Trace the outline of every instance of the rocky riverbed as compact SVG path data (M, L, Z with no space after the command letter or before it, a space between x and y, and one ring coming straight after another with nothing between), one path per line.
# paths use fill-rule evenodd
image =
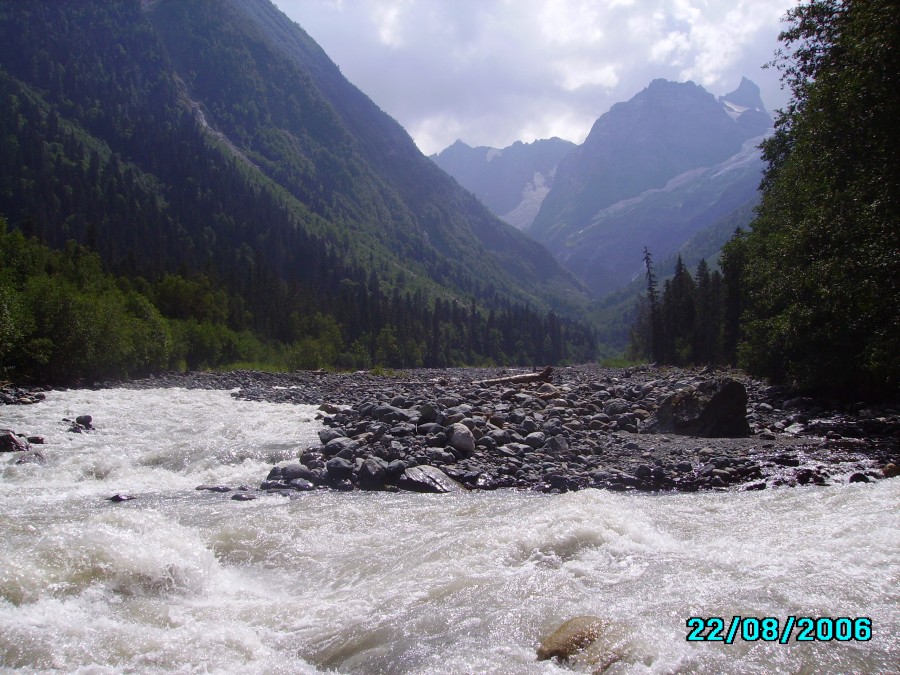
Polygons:
M233 395L241 399L320 405L323 427L318 446L305 448L295 460L279 464L261 479L259 490L290 493L315 489L444 492L451 490L513 488L557 492L587 488L648 491L751 490L807 484L824 485L842 482L867 482L897 475L900 411L896 405L828 402L798 396L785 389L768 386L736 372L642 367L616 370L589 365L554 369L546 381L496 381L529 374L528 370L484 369L410 370L387 375L314 373L273 374L250 372L174 374L117 384L128 388L173 387L236 390ZM4 395L7 403L39 403L41 393L18 390ZM241 490L242 498L252 498L254 491ZM202 486L223 491L229 486Z

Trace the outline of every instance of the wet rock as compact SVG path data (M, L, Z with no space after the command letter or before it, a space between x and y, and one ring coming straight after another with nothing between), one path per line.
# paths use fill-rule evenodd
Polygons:
M235 501L251 501L257 499L257 496L253 494L244 492L240 492L235 494L231 496L231 499Z
M869 483L870 479L864 473L856 472L849 476L849 483Z
M463 487L438 468L429 465L406 468L398 483L399 488L409 491L431 493L446 493L460 491Z
M354 474L354 464L347 460L341 457L333 457L327 461L325 466L329 479L336 481L340 481L348 479Z
M29 443L20 437L11 430L7 429L0 429L0 452L26 452L30 450Z
M900 466L894 463L889 463L883 467L882 472L885 478L892 478L900 476Z
M747 392L743 384L736 380L728 378L702 381L696 385L687 387L666 397L657 410L641 427L642 433L671 433L703 437L744 437L750 435L750 428L746 418Z
M45 465L47 461L45 455L39 451L34 450L22 453L14 462L17 465L35 464L40 465Z
M91 415L82 415L75 418L75 423L80 426L87 430L91 430L94 429L92 422L93 419Z
M296 478L289 481L288 484L289 488L298 491L310 491L315 489L316 485L312 481L302 478Z
M537 650L537 660L548 660L554 658L564 662L585 649L600 638L605 628L605 623L597 617L591 616L580 616L567 620L548 636L542 640Z
M383 490L388 480L388 464L379 459L371 458L364 461L357 474L359 487L364 490Z
M220 493L224 493L231 492L232 488L228 486L224 485L208 485L204 484L196 487L195 490L200 491L204 491Z
M107 500L114 503L119 503L134 500L135 498L134 496L122 493L114 495Z

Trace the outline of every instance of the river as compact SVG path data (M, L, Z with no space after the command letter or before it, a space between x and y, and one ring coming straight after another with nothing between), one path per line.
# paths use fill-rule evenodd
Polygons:
M596 615L607 621L606 643L619 657L607 673L812 672L896 672L900 659L900 480L776 490L654 496L588 490L560 495L506 491L442 495L314 492L237 502L225 494L195 491L199 484L258 485L272 466L318 440L313 407L240 401L221 391L107 389L48 392L45 403L0 407L0 427L46 438L46 464L15 464L16 453L0 456L0 666L5 672L158 673L571 673L554 662L536 662L535 649L541 638L571 616ZM688 642L688 618L722 616L727 626L733 616L768 617L872 617L871 640L787 641ZM92 414L96 431L71 434L63 418ZM107 498L122 492L136 497L115 504Z

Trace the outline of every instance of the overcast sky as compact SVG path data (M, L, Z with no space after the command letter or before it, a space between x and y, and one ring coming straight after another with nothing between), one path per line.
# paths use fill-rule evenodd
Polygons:
M556 135L581 144L595 120L617 102L627 100L658 77L678 81L692 80L717 96L735 89L743 74L761 86L764 103L771 111L786 104L776 70L760 68L774 57L781 18L798 0L273 0L290 17L301 25L339 66L346 77L406 128L423 152L431 155L459 139L473 146L505 147L520 139L527 142Z

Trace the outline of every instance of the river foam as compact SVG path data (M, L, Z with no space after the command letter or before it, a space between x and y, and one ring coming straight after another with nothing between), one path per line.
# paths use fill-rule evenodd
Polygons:
M607 639L623 657L608 672L890 672L900 660L898 481L766 491L648 496L588 490L556 496L509 491L437 495L312 492L291 499L269 494L247 503L193 490L199 483L259 484L273 462L289 458L315 439L318 427L311 407L237 401L226 392L173 390L52 392L42 405L0 408L0 426L46 437L47 465L14 465L14 454L0 457L0 667L28 672L167 672L542 673L565 672L558 664L535 661L535 644L564 620L576 615L598 615L609 623ZM685 621L692 616L735 616L872 616L874 637L868 642L688 644ZM93 414L96 432L71 435L61 418ZM137 499L115 505L106 498L123 491Z

